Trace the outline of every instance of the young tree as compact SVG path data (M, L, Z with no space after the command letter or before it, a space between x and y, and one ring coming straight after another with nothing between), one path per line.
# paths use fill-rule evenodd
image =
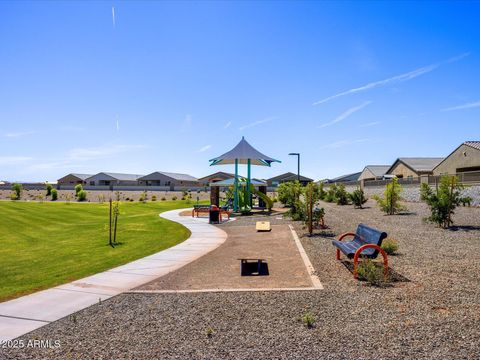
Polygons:
M306 211L306 220L308 228L309 235L312 235L313 231L314 215L314 206L320 199L321 188L311 181L305 188L304 199Z
M461 196L461 190L465 187L458 183L458 178L455 176L444 176L440 179L440 183L434 192L428 184L423 183L421 189L421 198L430 208L431 214L426 220L437 224L443 228L449 228L453 223L452 218L455 208L461 204L463 200Z
M402 188L400 184L398 184L398 180L395 176L391 182L387 184L385 189L383 198L376 195L373 197L377 202L381 209L383 211L389 215L393 215L401 211L404 211L406 208L400 204Z
M349 197L353 204L355 208L359 208L361 209L364 203L366 203L368 199L367 198L365 195L363 190L359 188L359 189L354 190L353 192L349 194Z
M75 189L75 194L76 198L78 196L79 192L83 190L83 188L81 184L77 184L74 189Z
M58 193L57 189L51 189L51 199L52 201L56 201L58 198Z
M12 197L13 200L20 200L22 191L23 189L22 185L19 183L14 183L12 186L12 191L13 189L14 193Z
M278 200L286 206L290 207L290 214L294 220L302 220L304 217L303 204L300 200L300 196L304 193L304 189L301 184L297 181L281 183L278 188Z
M337 205L347 205L349 202L349 197L347 191L346 193L345 185L343 184L339 184L336 188L335 194L334 196L336 200Z
M46 186L46 196L50 196L53 188L51 184L47 183Z

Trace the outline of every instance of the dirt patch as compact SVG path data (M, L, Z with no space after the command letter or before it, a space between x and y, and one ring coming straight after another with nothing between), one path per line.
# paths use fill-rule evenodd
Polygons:
M287 225L272 225L272 232L257 232L252 224L245 226L238 226L224 227L223 229L228 235L226 242L217 249L197 260L174 272L153 281L139 288L145 290L179 290L255 288L274 288L311 287L312 283L296 246L290 230ZM258 259L265 259L269 275L257 276L241 276L240 271L241 258Z

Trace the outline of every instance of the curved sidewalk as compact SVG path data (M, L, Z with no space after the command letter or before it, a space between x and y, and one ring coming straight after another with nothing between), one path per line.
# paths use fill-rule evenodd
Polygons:
M186 209L163 212L160 217L182 224L191 231L191 236L182 243L154 254L115 268L73 282L4 302L0 304L0 340L10 340L29 332L46 324L64 317L111 297L149 282L181 267L215 249L226 241L227 235L223 230L209 224L206 219L178 215Z

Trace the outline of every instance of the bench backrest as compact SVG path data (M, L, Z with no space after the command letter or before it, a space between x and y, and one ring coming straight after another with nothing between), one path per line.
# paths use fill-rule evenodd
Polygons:
M373 244L381 246L383 240L387 237L387 233L378 230L370 227L364 224L359 224L356 231L356 235L353 242L360 246L366 244ZM378 256L378 250L374 249L367 249L362 252L363 255L367 255L373 257Z

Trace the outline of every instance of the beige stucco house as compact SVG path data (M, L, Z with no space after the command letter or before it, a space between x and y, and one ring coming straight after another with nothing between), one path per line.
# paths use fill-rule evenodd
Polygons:
M441 158L435 157L436 158L424 157L413 158L401 157L403 158L398 158L388 170L386 173L388 175L394 175L399 178L414 178L419 177L423 175L433 175L433 169L445 158Z
M458 147L434 168L433 173L435 175L457 174L472 171L480 171L480 141L466 141Z
M381 180L386 173L389 169L391 165L367 165L363 170L358 179L359 181L372 180Z

